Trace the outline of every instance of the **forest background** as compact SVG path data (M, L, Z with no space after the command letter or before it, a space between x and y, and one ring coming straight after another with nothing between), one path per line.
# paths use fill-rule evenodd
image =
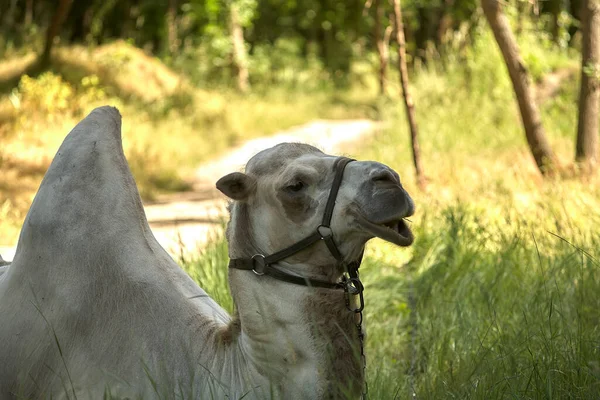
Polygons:
M417 240L410 250L398 250L377 242L367 253L363 275L367 286L368 376L371 398L600 398L600 355L599 190L597 174L600 6L596 0L367 0L120 0L84 1L4 0L0 2L0 245L14 245L27 209L49 163L66 133L96 105L113 104L123 113L125 152L145 202L149 203L167 193L189 191L194 167L244 141L315 119L369 118L381 122L382 129L356 148L352 156L379 160L397 169L418 207L412 221ZM181 264L212 295L231 308L226 282L226 245L219 238L203 252Z

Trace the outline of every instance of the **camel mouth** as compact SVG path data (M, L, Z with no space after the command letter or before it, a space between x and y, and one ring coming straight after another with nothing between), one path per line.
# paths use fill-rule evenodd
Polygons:
M405 218L397 218L381 223L375 223L361 216L357 219L358 223L365 229L376 237L380 238L391 243L404 247L410 246L414 240L414 236L407 224Z

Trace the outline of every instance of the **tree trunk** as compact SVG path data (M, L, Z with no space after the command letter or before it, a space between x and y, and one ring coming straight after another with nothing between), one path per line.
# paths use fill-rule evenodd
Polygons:
M443 57L446 50L445 46L448 40L448 32L451 31L454 22L452 15L452 9L454 5L454 0L444 0L441 4L439 8L439 14L437 18L436 26L435 43L437 52Z
M407 117L411 134L411 140L413 155L413 159L415 167L417 184L419 188L424 189L426 184L420 154L420 149L418 141L418 131L415 116L415 110L413 100L409 90L408 71L407 72L405 41L400 0L393 0L396 34L396 39L398 46L398 67Z
M230 15L231 31L233 46L233 55L237 76L238 89L242 92L247 92L249 88L249 84L248 80L249 76L247 66L247 57L243 34L243 30L239 18L237 4L232 1L230 8Z
M564 0L547 0L540 3L542 13L546 13L550 15L551 23L551 32L553 40L556 44L560 44L560 15L562 11L563 5Z
M176 54L178 45L177 40L177 27L176 23L177 9L177 0L169 0L168 10L167 15L167 20L168 40L169 52L171 56Z
M70 10L69 17L65 23L70 25L71 30L69 39L71 43L76 42L85 42L90 32L91 22L93 14L93 6L86 2L74 2Z
M512 32L507 18L502 11L499 0L481 0L483 11L493 32L506 64L513 86L518 103L527 141L536 163L541 173L545 175L554 173L558 165L545 134L542 124L539 111L535 102L527 70Z
M7 26L11 28L12 28L18 23L15 19L15 15L17 11L17 0L11 0L7 11L3 17L3 23Z
M27 27L31 26L31 25L33 21L33 0L26 0L25 14L24 21L24 25Z
M47 66L50 62L50 57L55 37L59 34L61 27L67 16L71 7L73 0L60 0L57 8L47 29L45 45L43 51L40 56L39 60L40 66Z
M579 113L576 148L576 161L581 164L588 172L593 172L596 168L598 160L598 137L599 133L598 112L600 97L600 84L599 80L600 68L600 0L585 0L583 5L582 18L582 59L581 82L579 102Z
M386 95L386 76L388 61L388 56L389 30L386 28L384 35L382 37L382 23L384 12L384 5L382 4L382 0L375 0L375 15L374 34L375 42L379 58L379 79L380 95Z
M525 22L527 19L529 12L530 4L523 1L517 1L516 4L517 19L516 24L515 32L517 36L521 35L524 29Z
M434 25L431 16L431 8L421 5L416 7L416 18L419 22L419 24L414 35L414 40L416 48L415 52L413 55L413 63L417 58L423 63L421 64L426 65L428 61L428 49L430 40L432 35L431 31ZM417 4L421 4L419 1Z

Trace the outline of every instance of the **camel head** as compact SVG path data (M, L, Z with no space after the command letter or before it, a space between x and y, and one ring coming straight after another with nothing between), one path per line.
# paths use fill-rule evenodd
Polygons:
M294 244L311 234L321 225L338 165L342 158L325 154L316 148L305 144L284 143L258 153L247 163L245 173L237 172L226 175L217 182L217 188L232 200L230 208L231 218L227 232L230 249L230 257L251 257L255 254L271 254ZM414 211L413 201L401 184L398 174L386 165L372 161L353 161L346 165L336 198L330 225L334 241L345 263L350 262L360 257L366 242L372 238L377 237L400 246L408 246L413 242L413 235L403 219L412 215ZM291 264L305 263L331 269L332 264L340 266L324 243L317 243L283 260ZM320 271L319 275L334 275L333 271Z

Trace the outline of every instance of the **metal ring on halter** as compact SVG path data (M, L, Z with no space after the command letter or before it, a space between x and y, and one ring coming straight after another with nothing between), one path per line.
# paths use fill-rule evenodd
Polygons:
M361 313L364 308L364 297L363 293L365 288L359 278L349 278L344 283L344 288L346 296L346 306L348 310L357 313ZM350 295L358 296L359 303L357 308L352 307L350 303ZM361 321L362 319L362 313L361 315Z
M252 256L252 258L254 267L252 270L255 274L261 276L265 274L266 263L265 260L265 256L261 254L256 254ZM259 268L257 270L257 264Z
M353 295L357 295L363 292L364 288L364 287L360 279L356 278L351 278L346 281L346 287L348 292Z
M323 225L319 225L317 228L317 232L319 233L321 241L327 238L332 236L332 231L331 227Z

